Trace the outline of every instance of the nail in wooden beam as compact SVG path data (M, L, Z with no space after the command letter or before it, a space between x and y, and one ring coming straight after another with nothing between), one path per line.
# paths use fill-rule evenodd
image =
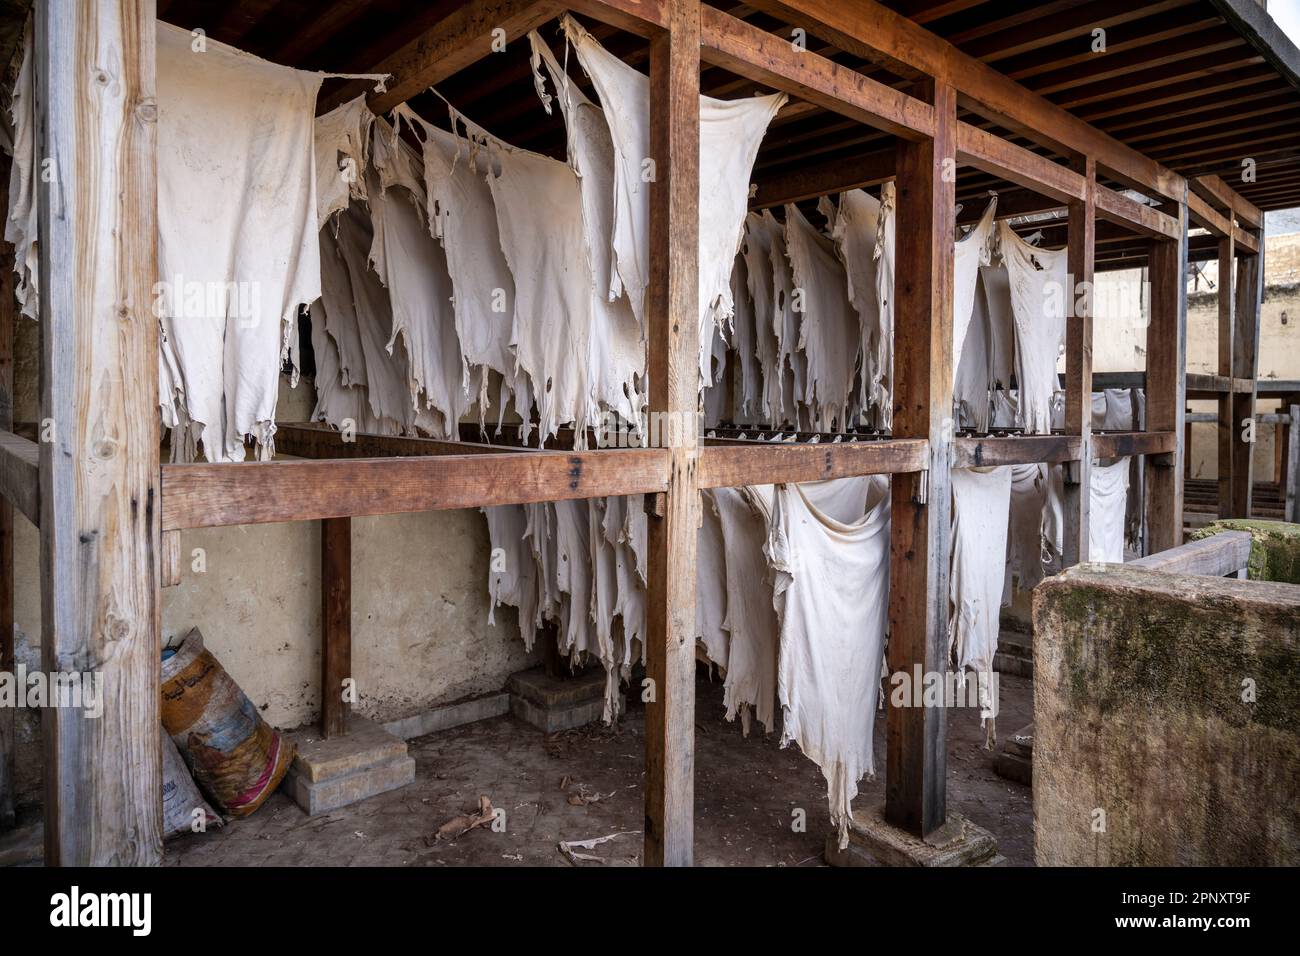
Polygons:
M893 436L897 438L929 438L929 468L925 494L918 493L918 474L895 475L892 481L892 506L888 660L890 672L940 673L947 670L948 571L951 506L949 459L952 430L953 342L954 177L944 172L956 154L956 91L949 84L921 81L915 94L935 106L935 137L922 142L899 142L897 160L898 272L896 279ZM887 711L886 819L894 825L924 837L945 823L946 714L942 707L889 707Z
M650 40L650 102L651 152L658 174L650 186L650 279L647 296L649 323L649 403L651 414L662 413L681 426L667 430L676 439L670 449L670 474L661 517L649 517L646 670L651 697L646 706L646 787L644 863L651 866L690 866L693 858L695 544L700 502L695 480L699 449L696 418L698 373L698 213L700 5L697 0L670 0L668 30Z
M321 520L321 590L322 608L321 733L326 738L347 734L351 707L351 661L351 517Z
M35 4L37 155L54 161L52 181L38 184L41 363L41 416L53 432L39 446L43 670L96 681L103 706L102 716L89 720L81 707L48 707L43 710L45 864L58 866L151 865L161 861L160 639L158 325L151 308L157 279L155 42L156 12L153 0L88 3L42 0Z
M1067 310L1066 347L1065 434L1080 436L1082 452L1074 473L1075 480L1065 483L1063 509L1064 527L1062 564L1067 567L1089 559L1090 492L1092 464L1091 441L1093 322L1092 308L1096 230L1095 215L1096 163L1091 157L1077 160L1076 168L1085 178L1085 197L1069 203L1067 251L1069 281L1073 287L1062 291Z

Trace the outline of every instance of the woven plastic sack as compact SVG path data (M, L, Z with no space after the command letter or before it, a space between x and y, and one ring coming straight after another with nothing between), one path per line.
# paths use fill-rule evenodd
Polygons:
M219 808L232 817L247 816L256 810L279 785L293 760L295 747L261 718L256 708L213 655L204 648L201 632L193 628L173 655L162 663L161 715L164 727L177 745L198 784Z

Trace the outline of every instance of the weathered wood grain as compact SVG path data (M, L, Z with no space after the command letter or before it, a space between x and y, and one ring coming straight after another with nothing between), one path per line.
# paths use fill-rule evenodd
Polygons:
M157 270L156 186L155 7L153 0L38 0L36 17L37 154L52 161L53 180L37 190L40 234L41 416L53 432L40 446L42 662L46 672L74 673L99 680L103 716L87 720L81 708L46 708L43 712L46 865L154 865L161 859L159 540L158 327L152 309Z
M576 452L516 450L507 454L478 454L330 460L293 460L216 464L167 464L162 466L162 521L164 530L427 511L663 491L667 486L667 452L661 448Z
M701 6L698 0L668 0L668 30L650 40L650 93L651 155L659 174L650 187L650 279L647 292L649 410L694 423L698 390L699 93ZM662 512L649 517L646 616L646 672L651 699L645 706L645 822L643 864L651 866L690 866L693 861L694 790L695 564L700 498L696 483L700 449L693 429L681 429L683 439L668 449L668 474Z
M892 484L888 665L892 674L919 666L925 674L947 670L948 571L951 507L949 467L953 373L953 264L955 177L944 175L945 160L956 156L956 89L945 82L918 82L916 92L935 107L935 138L919 143L899 142L897 164L897 268L895 327L893 435L898 438L926 438L929 443L929 472L895 475ZM946 716L942 707L887 707L886 819L917 835L927 835L944 824L946 817Z

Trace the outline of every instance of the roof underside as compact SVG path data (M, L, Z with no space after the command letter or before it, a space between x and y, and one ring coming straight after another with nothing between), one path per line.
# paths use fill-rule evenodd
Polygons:
M1242 21L1242 0L1047 0L1029 5L987 0L886 0L887 5L1124 143L1184 175L1218 174L1250 202L1265 210L1300 206L1300 87L1296 49L1265 18ZM203 27L209 36L279 63L310 69L355 72L370 70L385 57L463 4L436 0L417 6L402 0L158 0L160 17L186 28ZM559 119L543 113L531 84L526 44L515 43L506 53L488 58L441 84L440 91L464 113L512 143L556 156L563 155L564 139ZM763 143L754 175L757 181L892 149L892 137L805 103L780 114ZM648 53L644 39L589 21L589 28L610 50L645 70ZM702 91L721 97L747 96L760 88L720 68L704 69ZM809 37L809 48L902 89L909 83L875 65ZM961 170L957 198L976 204L987 191L1015 188L975 169ZM789 36L789 26L743 5L717 1L714 5L765 29ZM411 103L419 112L438 122L446 109L426 93ZM1094 52L1094 30L1105 29L1105 53ZM962 120L1005 134L980 117L963 113ZM1242 181L1244 159L1254 160L1255 181ZM556 46L561 42L553 23L541 31ZM1008 136L1050 157L1051 150Z

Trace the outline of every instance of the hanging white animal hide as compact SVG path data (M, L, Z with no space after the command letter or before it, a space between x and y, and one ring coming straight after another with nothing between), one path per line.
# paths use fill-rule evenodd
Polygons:
M762 496L755 496L751 489L717 488L709 492L721 525L726 579L726 616L722 625L729 638L724 694L727 720L733 720L744 708L751 708L766 733L774 729L777 654L779 638L779 624L773 601L772 578L763 551L767 535L767 518L761 502ZM770 485L766 490L768 501L771 495Z
M374 114L368 107L366 94L362 94L315 119L314 141L317 187L317 226L323 229L330 217L346 208L351 200L363 201L367 198L365 173L368 163Z
M740 245L754 160L768 124L788 98L783 93L733 100L700 97L699 229L700 369L702 384L709 384L709 327L723 322L733 314L730 287L731 266ZM607 51L571 17L565 14L561 23L603 106L615 153L614 174L615 204L613 238L616 266L609 293L614 297L625 288L640 325L645 329L645 294L649 273L649 183L654 179L646 165L650 156L648 78Z
M548 113L552 97L546 94L538 66L544 63L554 85L568 133L568 160L580 182L585 239L592 280L590 382L592 406L589 414L594 422L604 413L614 413L638 432L643 432L641 384L645 378L646 348L641 326L627 294L612 295L607 291L616 272L613 244L617 158L606 116L566 75L536 31L529 33L535 84Z
M1022 240L1005 221L1000 224L1000 250L1009 274L1012 306L1016 332L1016 369L1019 394L1019 423L1029 434L1045 434L1051 430L1051 401L1058 385L1057 362L1063 345L1066 325L1067 281L1067 255L1065 251L1047 251L1032 246Z
M7 150L12 157L4 239L14 246L15 294L22 314L34 320L39 316L38 287L38 208L36 192L37 183L43 171L36 150L36 106L33 43L34 17L28 17L24 31L22 59L11 95L10 110L12 141ZM164 399L172 393L163 391Z
M886 331L882 324L878 269L882 260L877 251L877 240L881 224L881 203L861 188L840 194L830 233L837 253L845 268L848 296L858 316L860 329L861 376L858 403L865 410L879 398L880 384L886 374L880 365L887 350L883 343Z
M779 422L782 415L782 386L783 380L777 332L774 322L775 309L771 249L774 234L781 228L770 215L751 213L746 216L745 237L742 248L745 265L746 284L753 310L755 326L756 352L761 371L763 386L759 415L765 421Z
M953 513L950 588L950 639L954 659L960 671L970 668L982 678L979 685L981 707L986 713L995 709L995 702L991 698L993 661L997 646L1007 550L1007 540L1012 474L1011 467L952 469ZM995 737L991 718L985 718L990 746Z
M392 308L392 333L386 347L391 354L399 337L404 341L409 363L408 393L410 405L417 414L434 412L433 437L455 440L459 437L458 423L471 404L463 374L462 351L457 334L451 280L443 247L431 235L425 216L425 188L423 164L418 154L382 119L374 124L373 166L378 176L378 189L370 189L370 205L374 234L369 259L388 290Z
M478 405L480 428L484 430L488 403L488 370L501 374L503 391L513 395L515 410L522 420L522 437L526 442L531 424L531 396L527 375L518 374L511 342L515 320L515 287L501 245L495 208L488 180L488 151L475 149L472 140L432 126L403 104L394 113L419 131L422 144L424 181L429 230L444 249L454 302L455 332L462 351L462 386L469 388ZM505 403L498 409L498 430ZM470 380L471 371L478 378L477 384Z
M831 817L842 847L846 846L852 801L862 774L874 772L872 736L884 648L889 572L889 481L873 475L868 478L778 486L772 491L767 554L774 576L774 603L780 622L780 660L778 666L778 692L783 714L782 745L794 740L809 758L819 765L827 781Z
M210 39L202 52L193 51L191 32L159 22L157 26L158 246L164 355L161 359L160 384L171 392L160 395L164 425L185 430L172 441L187 452L199 437L209 461L244 460L244 435L254 435L262 458L271 458L281 363L296 365L296 314L320 295L314 140L315 100L323 75L275 65Z
M954 256L953 311L953 379L955 384L960 366L964 344L975 306L977 281L980 267L990 263L990 241L992 237L997 197L993 196L989 202L978 223L963 236L955 242Z
M799 349L807 358L807 390L804 400L814 408L814 426L817 431L845 430L861 339L861 327L858 315L848 297L848 283L844 266L837 257L832 243L817 232L794 204L785 206L786 223L785 238L794 284L794 309L801 314Z
M1091 470L1090 486L1089 539L1089 551L1088 560L1096 562L1122 563L1124 559L1125 519L1129 474L1129 459L1121 458L1108 465L1094 465Z

